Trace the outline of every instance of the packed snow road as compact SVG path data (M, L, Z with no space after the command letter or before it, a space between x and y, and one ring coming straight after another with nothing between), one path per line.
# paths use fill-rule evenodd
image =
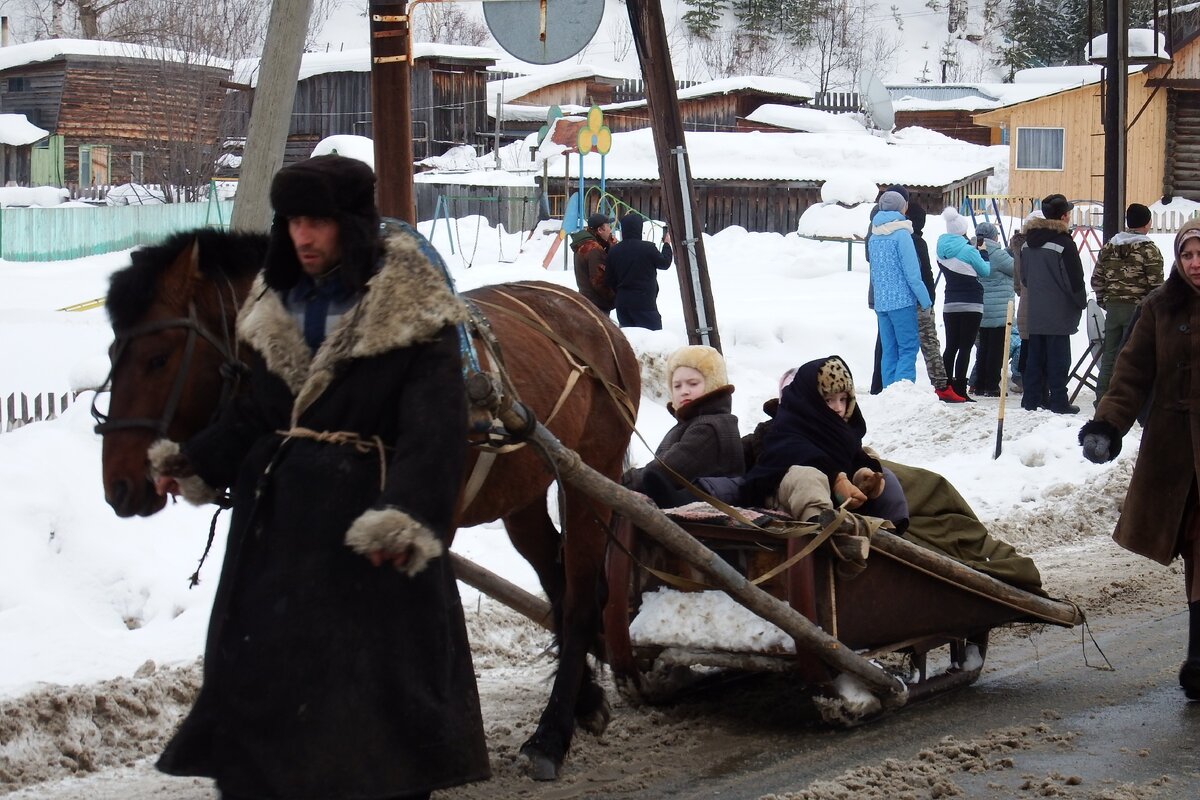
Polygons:
M580 734L558 783L536 784L527 777L517 751L535 723L549 688L550 659L528 660L529 644L545 636L532 625L486 606L469 611L494 774L492 781L435 794L439 800L481 800L485 798L628 798L770 798L778 800L1061 797L1094 800L1191 800L1200 795L1200 704L1186 704L1174 680L1182 656L1186 626L1179 568L1162 568L1122 552L1104 537L1048 550L1038 556L1048 589L1081 604L1088 613L1091 631L1113 670L1083 630L1020 627L994 632L983 676L975 685L912 706L848 731L817 725L812 710L784 677L745 676L704 687L662 708L631 707L612 690L614 720L603 738ZM69 705L70 690L49 693L49 706L24 697L1 708L6 733L4 773L24 768L23 788L8 795L14 800L88 798L99 800L210 800L217 795L208 781L166 778L155 773L148 755L159 747L196 676L193 670L158 671L183 676L162 693L162 707L133 725L98 736L90 754L36 752L33 743L14 741L12 721L26 712L46 730L45 709ZM80 760L113 765L83 777L61 778L62 771ZM108 707L128 697L119 686L92 689L91 702L105 696ZM58 758L60 770L43 766ZM87 720L76 714L75 730ZM70 738L65 724L60 741Z

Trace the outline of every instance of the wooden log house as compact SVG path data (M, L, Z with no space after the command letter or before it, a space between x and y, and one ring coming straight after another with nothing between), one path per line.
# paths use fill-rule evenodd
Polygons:
M212 160L219 140L220 111L225 90L219 84L230 76L229 64L176 51L110 42L73 40L48 40L0 48L0 113L19 114L51 134L31 149L27 180L34 185L49 185L73 189L126 182L162 183L161 176L173 176Z

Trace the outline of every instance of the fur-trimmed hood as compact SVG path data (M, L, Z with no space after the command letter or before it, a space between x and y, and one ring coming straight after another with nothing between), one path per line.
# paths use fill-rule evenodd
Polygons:
M1027 218L1023 231L1026 244L1031 247L1040 247L1057 236L1069 234L1067 223L1061 220L1038 218Z
M468 314L465 304L451 289L443 275L420 252L416 243L406 236L390 236L383 240L379 269L367 283L365 295L355 307L344 314L314 355L310 350L296 322L285 307L280 292L268 288L261 274L240 312L237 325L238 337L264 358L267 369L283 380L295 397L292 415L293 424L334 379L339 368L351 359L372 357L417 343L433 340L446 326L467 322Z

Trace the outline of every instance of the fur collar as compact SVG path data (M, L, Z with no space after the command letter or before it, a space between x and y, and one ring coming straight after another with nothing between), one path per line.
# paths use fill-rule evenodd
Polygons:
M1026 220L1023 232L1027 236L1031 230L1043 229L1050 230L1054 232L1068 232L1068 226L1066 222L1062 220L1049 220L1041 218L1030 218Z
M354 358L366 358L434 339L446 326L468 321L467 309L435 267L421 254L415 242L404 235L386 237L379 271L368 280L365 297L342 317L314 355L310 351L297 324L283 304L280 293L269 289L260 275L238 317L238 336L263 357L268 370L282 379L295 396L292 418L293 424L330 385L340 365Z
M732 406L730 397L734 391L733 385L727 384L704 394L679 409L675 409L672 403L668 402L667 410L680 422L705 414L720 414L731 413Z

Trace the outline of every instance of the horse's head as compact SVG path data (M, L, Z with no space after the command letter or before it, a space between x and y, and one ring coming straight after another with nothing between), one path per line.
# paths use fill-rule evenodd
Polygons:
M261 264L266 245L266 236L227 234L207 229L176 235L161 245L135 251L131 266L113 275L106 303L114 331L111 359L109 408L106 415L93 408L97 431L103 435L102 464L106 500L119 516L148 515L162 509L166 499L157 495L147 473L147 449L156 439L164 437L182 442L208 424L235 390L243 368L239 359L234 327L237 313Z

